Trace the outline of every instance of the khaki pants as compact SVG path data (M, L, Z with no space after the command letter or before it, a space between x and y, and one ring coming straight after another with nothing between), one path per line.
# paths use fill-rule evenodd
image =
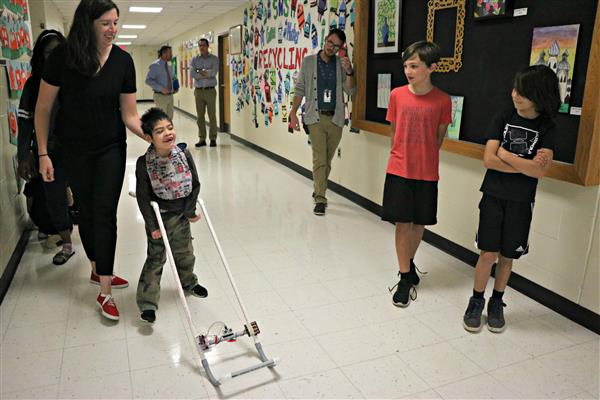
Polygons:
M164 111L168 115L171 120L173 119L173 108L174 98L172 94L166 95L159 93L154 92L153 97L154 102L156 106Z
M196 88L194 92L196 106L198 131L200 140L206 140L205 114L208 109L208 115L210 126L210 140L213 141L217 139L216 105L216 92L215 88L201 89Z
M319 123L308 125L312 145L313 163L313 177L314 191L313 195L315 203L327 203L326 192L327 186L327 182L331 169L331 163L342 136L342 128L332 123L332 116L328 116L321 114Z
M182 214L177 215L163 216L163 222L171 248L181 284L184 289L192 289L197 283L197 277L193 272L195 262L190 229L190 221ZM156 240L147 233L147 258L142 270L138 283L136 301L140 311L149 310L157 310L160 297L160 282L166 258L166 252L162 237Z

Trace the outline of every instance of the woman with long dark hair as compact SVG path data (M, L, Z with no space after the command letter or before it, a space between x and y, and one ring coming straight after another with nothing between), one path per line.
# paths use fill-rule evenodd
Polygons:
M28 210L32 219L39 229L40 233L47 234L59 234L62 242L62 249L54 255L53 260L54 265L61 265L67 262L74 253L71 237L72 223L69 213L67 195L67 179L55 152L58 143L56 137L50 128L47 149L55 167L55 179L51 182L43 182L37 171L36 161L31 154L37 154L37 146L34 130L34 113L38 95L40 83L45 62L51 52L59 45L65 42L65 38L60 31L52 30L44 30L38 37L33 48L33 53L30 62L32 72L23 89L19 105L18 126L19 130L18 141L18 175L28 182L25 188L25 193L28 198Z
M56 48L47 61L42 77L35 116L40 172L45 182L54 180L53 161L48 157L47 140L52 107L57 98L60 103L55 130L61 142L61 157L64 161L72 190L80 208L79 234L92 267L91 282L100 285L100 293L96 300L104 317L114 320L119 320L119 313L111 294L111 287L128 287L128 281L113 275L117 231L116 218L118 202L124 178L126 155L126 127L143 139L140 120L136 107L136 88L134 64L130 55L111 42L117 37L119 10L116 4L109 0L82 0L75 11L73 23L65 44Z

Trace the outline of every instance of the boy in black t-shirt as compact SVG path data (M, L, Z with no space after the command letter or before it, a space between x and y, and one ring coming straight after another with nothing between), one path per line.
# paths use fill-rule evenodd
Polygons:
M481 252L476 266L473 293L463 319L463 326L467 331L478 332L481 328L481 316L485 304L484 293L493 265L497 260L494 289L487 308L487 326L490 331L498 333L505 329L502 298L511 272L513 260L527 253L529 232L538 178L542 178L551 166L555 144L556 128L552 118L556 113L560 104L557 78L554 72L546 66L530 66L518 72L515 77L512 97L514 108L501 113L495 118L488 133L484 156L484 164L488 169L481 187L483 194L479 207L480 211L479 225L476 239L477 245Z

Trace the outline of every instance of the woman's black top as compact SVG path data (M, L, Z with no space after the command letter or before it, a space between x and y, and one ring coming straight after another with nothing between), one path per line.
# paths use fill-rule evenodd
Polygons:
M58 95L60 106L56 120L55 133L60 139L61 144L69 149L80 151L90 151L101 150L117 144L124 144L126 139L126 130L121 118L120 105L120 93L128 94L136 92L136 81L134 64L130 55L114 44L107 60L97 74L91 77L87 77L66 65L65 46L61 45L54 50L46 61L42 77L44 81L51 85L60 87Z

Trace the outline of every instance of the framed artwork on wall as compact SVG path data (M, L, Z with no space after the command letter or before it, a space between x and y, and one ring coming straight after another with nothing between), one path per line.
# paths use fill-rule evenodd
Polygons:
M378 74L378 80L377 103L377 107L387 109L388 107L391 90L391 81L392 75L388 73L383 74Z
M213 33L214 32L210 31L206 33L204 33L201 35L200 35L199 39L205 39L209 41L209 43L213 43Z
M545 65L552 69L557 75L559 82L559 89L561 101L559 112L568 114L571 95L571 89L580 24L573 24L567 25L543 27L537 27L533 29L532 44L530 58L530 65Z
M398 53L398 44L400 40L400 29L399 22L401 18L401 6L402 0L375 0L374 17L374 54L385 53Z
M447 138L455 140L459 140L460 132L460 128L463 110L464 96L457 96L451 95L452 108L451 115L452 119L452 123L448 126L447 133Z
M464 31L465 16L466 14L465 0L429 0L427 8L427 24L426 37L429 42L436 42L434 35L435 29L436 12L443 12L454 8L456 13L453 53L452 57L441 57L437 64L436 72L458 72L462 66L462 58Z
M234 55L242 53L242 24L231 27L229 30L229 43L230 55Z
M477 20L479 20L495 18L511 16L512 10L512 0L473 0L473 17Z

